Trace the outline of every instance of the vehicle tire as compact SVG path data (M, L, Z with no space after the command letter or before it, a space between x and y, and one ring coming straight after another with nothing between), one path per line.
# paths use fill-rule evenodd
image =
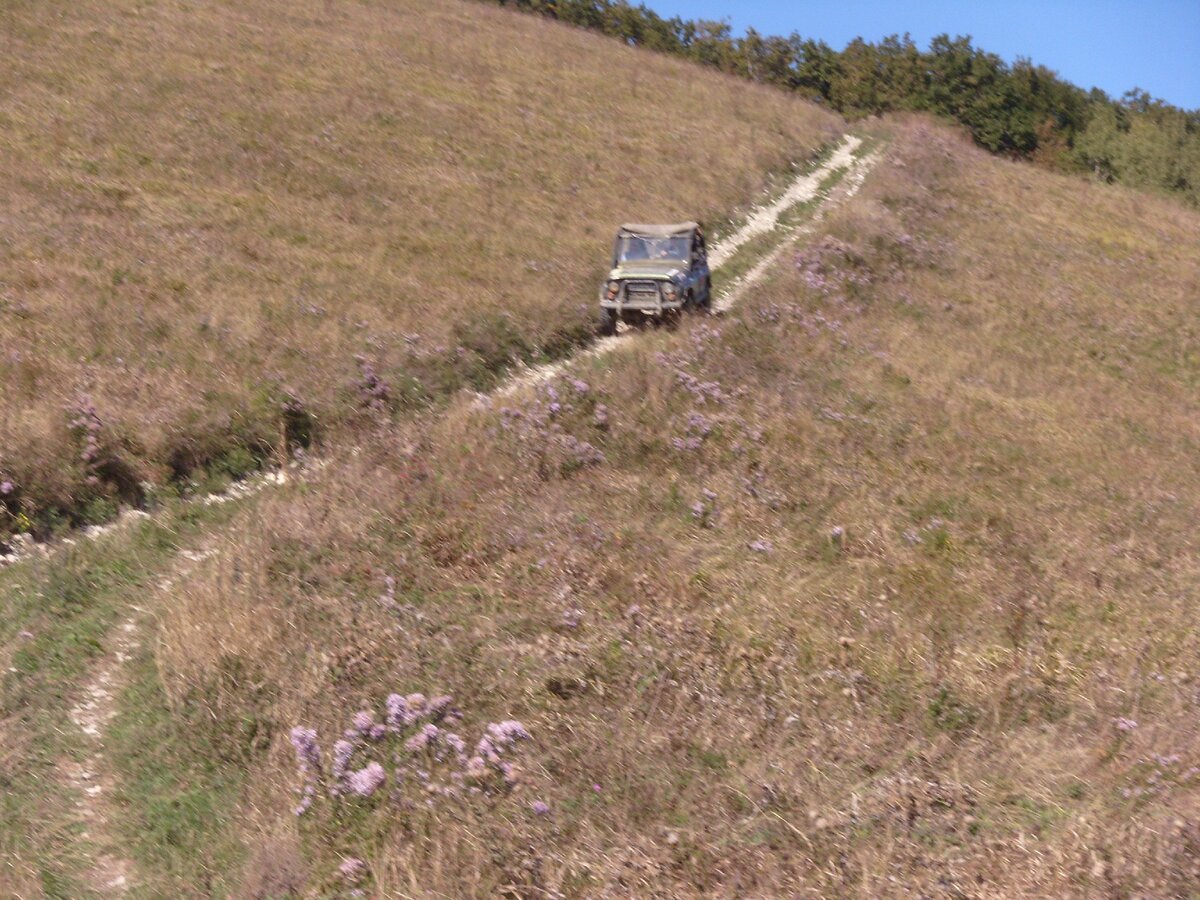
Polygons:
M598 328L600 336L612 336L616 334L617 328L617 313L613 310L602 308Z

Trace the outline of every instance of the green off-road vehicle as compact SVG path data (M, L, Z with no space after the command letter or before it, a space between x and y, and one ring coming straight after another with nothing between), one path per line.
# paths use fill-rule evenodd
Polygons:
M618 230L614 245L611 270L600 292L600 332L606 335L615 334L619 320L629 323L650 319L670 320L686 309L709 310L711 305L711 278L704 239L700 226L694 222L665 225L625 224Z

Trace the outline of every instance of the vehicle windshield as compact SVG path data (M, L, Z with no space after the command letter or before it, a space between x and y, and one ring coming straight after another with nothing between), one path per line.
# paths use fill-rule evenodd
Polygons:
M685 235L671 237L624 236L617 241L617 263L635 261L686 261L690 254L690 238Z

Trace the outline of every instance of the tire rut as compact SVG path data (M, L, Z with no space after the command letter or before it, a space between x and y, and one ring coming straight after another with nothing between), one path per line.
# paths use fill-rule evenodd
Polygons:
M118 781L106 756L106 737L111 723L118 712L120 694L127 683L127 666L142 647L147 609L130 604L127 615L114 627L108 651L81 686L80 699L68 710L68 718L78 731L86 749L82 760L70 760L62 765L65 782L75 791L74 808L84 827L79 837L94 849L85 877L90 889L101 895L123 895L136 885L135 866L132 860L114 851L120 842L114 833L112 804ZM216 554L215 550L197 551L181 550L177 556L184 562L157 585L157 592L168 590L179 576L200 562Z

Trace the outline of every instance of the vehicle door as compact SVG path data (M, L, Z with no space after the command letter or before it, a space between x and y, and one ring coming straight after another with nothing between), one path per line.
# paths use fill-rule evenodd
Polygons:
M704 302L710 280L710 275L704 238L701 230L696 230L693 234L691 258L689 269L689 287L698 303Z

